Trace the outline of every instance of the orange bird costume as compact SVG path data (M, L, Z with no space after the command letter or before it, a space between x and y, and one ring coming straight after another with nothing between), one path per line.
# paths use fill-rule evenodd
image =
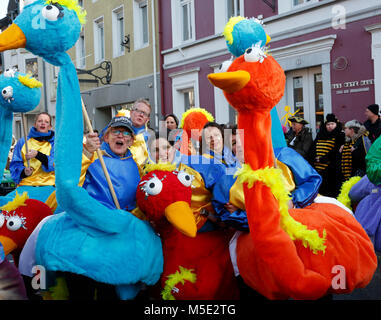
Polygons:
M235 59L226 72L211 74L207 77L211 83L223 90L227 100L238 112L238 128L244 129L245 141L244 148L245 164L238 174L238 179L243 182L246 208L250 232L238 237L236 251L239 271L246 284L270 299L317 299L329 293L348 293L355 289L364 287L370 282L377 266L377 261L373 246L365 231L353 216L334 204L314 203L302 209L288 209L287 203L290 198L284 186L282 174L274 166L273 150L271 139L271 120L270 111L280 100L283 95L285 87L285 75L283 70L273 57L268 55L257 46L246 50L245 54Z

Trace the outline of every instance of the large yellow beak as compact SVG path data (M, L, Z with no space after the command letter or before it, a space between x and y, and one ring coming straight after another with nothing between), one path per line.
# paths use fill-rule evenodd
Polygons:
M245 87L245 86L250 80L250 75L248 72L241 70L237 70L239 71L229 72L213 73L208 75L209 81L215 86L219 88L228 93L233 93L240 90Z
M17 248L17 245L11 238L3 236L0 236L0 242L3 246L5 255L7 255Z
M191 237L195 237L197 232L197 227L193 213L188 203L183 201L178 201L168 206L165 210L165 215L168 221L181 232L185 235Z
M12 24L4 31L0 34L0 52L6 51L7 50L21 48L25 48L26 44L26 38L23 32L20 28L20 27L15 24Z

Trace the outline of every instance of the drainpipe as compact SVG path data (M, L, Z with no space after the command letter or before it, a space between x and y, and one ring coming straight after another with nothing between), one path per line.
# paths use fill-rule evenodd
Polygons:
M47 90L46 72L46 64L44 60L42 58L43 79L43 84L44 102L44 111L48 113L47 94L46 90ZM54 69L54 66L53 67Z
M153 57L153 64L154 82L154 86L153 84L154 90L154 95L155 115L155 127L158 128L159 126L159 110L157 106L158 102L157 91L157 69L156 56L157 58L156 49L156 35L155 14L155 0L152 0L151 7L152 5L152 11L151 9L152 15L152 37Z
M159 37L159 47L160 73L160 77L161 107L161 112L164 116L165 114L164 99L164 73L163 66L164 62L163 55L161 54L163 46L162 41L163 37L162 26L162 18L161 1L159 1L158 4L158 17Z

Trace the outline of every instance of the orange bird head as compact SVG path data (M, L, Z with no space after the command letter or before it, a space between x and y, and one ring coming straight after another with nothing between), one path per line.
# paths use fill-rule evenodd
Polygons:
M24 194L20 196L17 194L16 198L11 202L2 207L1 206L0 219L0 241L4 248L5 255L17 250L20 251L23 247L26 241L32 232L41 220L47 216L52 214L51 209L44 203L34 199L27 199L27 193Z
M158 222L165 217L169 222L181 232L186 235L192 237L196 237L197 228L193 212L190 207L192 193L191 188L193 177L184 171L176 171L174 166L173 170L168 170L156 169L143 176L138 186L136 195L139 208L144 211L150 221Z
M233 61L226 72L214 73L208 75L209 81L215 86L223 90L226 98L233 107L238 111L249 111L255 108L265 109L269 111L280 101L284 93L286 77L283 70L273 57L267 55L258 48L253 47L246 50L245 54L239 57Z

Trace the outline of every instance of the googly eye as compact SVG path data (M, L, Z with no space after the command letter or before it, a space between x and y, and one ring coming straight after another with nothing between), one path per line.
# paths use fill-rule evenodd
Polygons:
M22 227L23 225L23 219L18 216L12 216L7 219L7 228L11 231L16 231Z
M248 62L263 62L264 58L266 58L266 54L265 53L260 46L261 45L255 45L250 48L246 49L244 56L245 61Z
M44 18L50 21L56 21L60 18L63 17L63 13L59 8L58 6L54 5L46 5L42 10L42 14Z
M223 72L227 72L227 71L231 65L233 61L231 60L227 60L225 61L220 65L218 70L217 71L218 73Z
M4 99L9 99L13 97L13 87L9 86L8 86L4 88L3 88L1 92L2 95Z
M177 176L179 180L184 186L189 187L192 185L192 182L194 178L193 176L189 174L184 171L180 171Z
M163 185L161 181L155 176L156 177L152 178L145 183L143 187L144 192L149 195L155 195L159 194L162 190Z
M4 214L0 214L0 228L4 225L5 219L5 218Z

